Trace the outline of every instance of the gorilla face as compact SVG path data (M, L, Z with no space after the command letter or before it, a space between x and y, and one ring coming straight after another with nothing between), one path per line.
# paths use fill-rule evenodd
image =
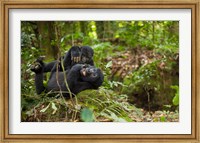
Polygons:
M97 80L102 76L103 76L103 75L100 69L96 68L93 66L87 65L83 65L82 69L80 70L81 78L83 81L93 82Z
M81 62L82 64L86 63L90 64L93 59L93 55L94 53L92 48L88 46L82 46L81 49L81 54L82 52L81 57Z

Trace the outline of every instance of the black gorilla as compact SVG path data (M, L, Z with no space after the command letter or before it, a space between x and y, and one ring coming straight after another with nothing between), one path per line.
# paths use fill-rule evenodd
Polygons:
M43 92L44 91L48 92L53 91L62 91L62 92L65 97L69 97L69 95L66 85L66 81L69 87L70 91L74 94L76 94L84 90L89 89L96 89L100 86L102 85L104 77L100 69L94 67L94 66L82 64L78 64L74 65L71 69L67 70L64 72L52 72L46 88L44 87L43 82L43 75L45 67L45 66L42 60L38 59L34 65L32 65L31 70L36 73L35 78L35 83L37 94L39 94ZM64 74L65 76L66 74L66 80L65 82Z
M94 53L92 48L88 46L81 46L83 47L76 46L72 46L69 51L64 55L66 56L61 57L59 61L53 61L49 63L44 63L44 72L51 72L51 71L55 72L57 69L57 63L58 65L58 71L65 71L71 69L72 66L76 64L88 64L93 66L94 64L93 59L93 55ZM63 62L64 69L62 69L61 62L61 58Z

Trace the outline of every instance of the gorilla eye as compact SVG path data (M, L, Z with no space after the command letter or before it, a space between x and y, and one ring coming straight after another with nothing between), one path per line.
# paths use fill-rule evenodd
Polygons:
M94 73L90 76L95 77L97 77L97 75L98 74Z

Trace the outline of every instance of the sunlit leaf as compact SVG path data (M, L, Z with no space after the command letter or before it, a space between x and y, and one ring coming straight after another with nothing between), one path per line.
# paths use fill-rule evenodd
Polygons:
M174 97L172 101L174 105L177 105L175 106L179 105L179 86L171 86L171 88L176 90L175 96Z
M65 37L64 37L62 38L61 39L61 43L64 41Z
M50 102L46 107L41 110L40 111L40 112L44 112L49 108L50 104Z
M44 80L43 79L43 83L44 87L47 87L48 81Z
M110 61L106 64L106 68L108 68L112 67L112 61Z
M163 117L160 117L161 122L165 122L166 121L166 117L165 116L161 116Z
M177 106L178 104L179 106L179 95L177 93L173 99L173 104Z
M55 103L52 102L52 107L53 111L52 114L55 114L57 110L57 108L55 104Z

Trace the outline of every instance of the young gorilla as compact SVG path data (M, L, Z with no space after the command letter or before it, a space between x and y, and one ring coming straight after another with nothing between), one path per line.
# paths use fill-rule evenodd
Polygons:
M35 83L37 94L39 94L43 92L43 91L47 92L54 91L60 91L60 89L65 97L69 97L69 95L68 90L66 86L66 82L67 81L70 91L74 94L76 94L84 90L89 89L96 89L102 85L104 77L100 69L96 68L93 66L82 64L77 64L73 66L70 70L66 70L65 72L52 72L46 88L44 87L43 82L44 64L42 60L38 59L34 65L32 65L31 70L36 73L35 78ZM66 75L66 79L67 80L65 82L64 74Z
M94 64L93 59L93 55L94 53L92 48L88 46L81 46L83 47L76 46L72 46L69 51L64 55L66 56L61 57L59 61L53 61L49 63L44 63L44 72L55 72L57 69L57 63L58 65L58 71L65 71L71 69L72 66L76 64L88 64L93 66ZM63 62L64 69L62 69L61 62L61 58Z

